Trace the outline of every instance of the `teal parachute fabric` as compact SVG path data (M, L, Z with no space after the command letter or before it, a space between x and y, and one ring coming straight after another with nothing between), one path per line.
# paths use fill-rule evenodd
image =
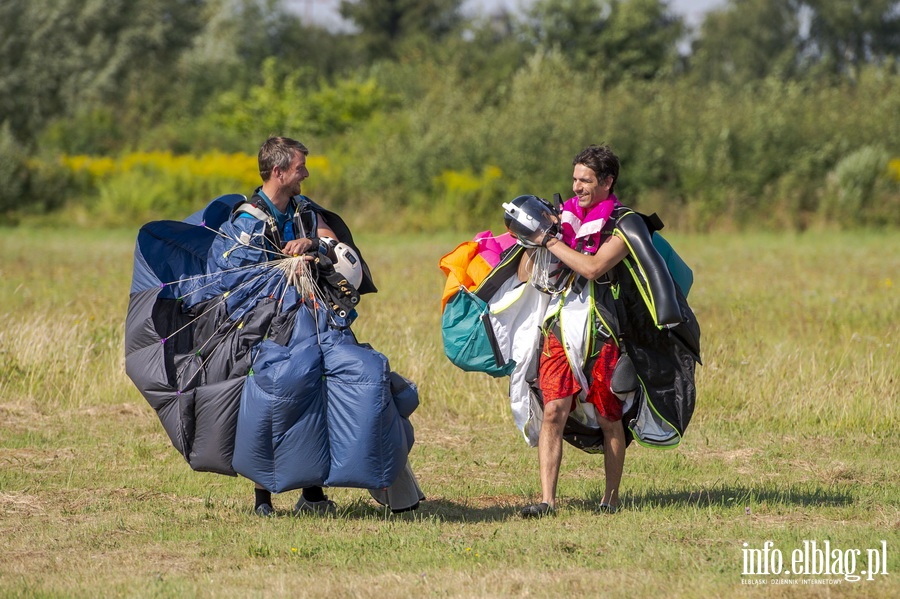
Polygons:
M476 288L471 291L462 283L447 301L442 314L442 335L445 354L453 364L466 371L483 372L495 377L507 376L515 370L516 362L503 356L495 336L490 311L486 302L497 290L497 284L505 277L496 277L497 272L509 274L515 272L517 251L509 235L497 237L490 236L488 231L475 237L485 239L485 234L497 244L497 249L503 251L490 258L486 252L487 248L480 248L478 256L486 258L485 263L494 264L490 272L495 282L475 278ZM441 259L441 269L448 273L450 279L456 278L451 273L461 268L465 273L462 279L469 275L468 265L459 262L459 258L466 259L455 251ZM444 298L448 297L449 289L445 287Z
M652 244L667 265L669 272L686 299L693 284L693 271L674 249L670 243L658 232L652 233Z
M442 318L442 334L445 353L453 364L466 371L483 372L495 377L508 376L516 366L514 361L504 361L496 342L489 318L488 306L482 299L461 286L459 291L450 299L444 310Z

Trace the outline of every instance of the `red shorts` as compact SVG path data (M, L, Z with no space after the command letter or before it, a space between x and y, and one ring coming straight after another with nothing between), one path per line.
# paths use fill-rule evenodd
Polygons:
M539 367L539 381L544 403L572 396L582 390L571 369L563 347L554 334L550 332L545 339ZM611 340L602 346L591 371L591 379L586 400L595 406L600 416L611 421L621 421L623 414L623 403L610 389L610 380L619 356L619 349Z

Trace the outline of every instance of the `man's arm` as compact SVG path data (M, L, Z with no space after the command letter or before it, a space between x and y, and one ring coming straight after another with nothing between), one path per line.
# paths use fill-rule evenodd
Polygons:
M283 252L288 256L297 256L302 255L311 250L317 241L307 238L301 238L289 241L284 245ZM316 231L316 235L320 238L327 237L340 241L337 237L335 233L321 217L319 219L319 225Z
M629 251L623 240L616 236L609 236L601 244L596 254L588 255L578 252L559 240L554 238L549 240L546 247L554 255L575 272L590 280L597 279L611 269L628 255Z

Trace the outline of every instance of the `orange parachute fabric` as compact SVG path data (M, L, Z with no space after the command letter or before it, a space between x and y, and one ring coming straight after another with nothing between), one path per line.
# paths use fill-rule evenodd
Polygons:
M447 303L457 292L461 286L471 291L477 287L500 261L501 254L511 246L515 244L515 240L508 232L496 237L489 231L485 231L476 235L473 241L464 242L440 259L440 268L448 276L443 293L441 307L443 311Z

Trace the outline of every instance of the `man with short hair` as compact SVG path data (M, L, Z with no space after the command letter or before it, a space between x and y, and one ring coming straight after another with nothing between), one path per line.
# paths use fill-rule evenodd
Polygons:
M557 486L562 457L563 431L587 376L587 399L595 408L603 437L605 488L600 507L601 511L614 512L618 509L618 493L625 460L625 437L622 422L622 403L609 389L609 378L620 352L612 339L595 336L587 342L594 348L596 360L587 372L576 374L562 342L559 307L544 323L545 336L539 364L539 384L543 398L543 414L538 445L542 501L523 509L521 515L526 518L541 517L555 511ZM576 275L567 279L569 285L604 284L606 273L628 255L628 248L619 237L611 235L613 210L621 204L613 193L619 172L619 160L608 146L590 146L578 154L573 161L572 188L575 196L563 204L560 216L560 235L540 239L539 243ZM534 249L529 248L519 265L519 280L526 281L531 277ZM581 333L582 338L595 331L586 320Z
M260 262L302 255L304 261L311 262L322 238L353 243L350 239L342 240L326 218L336 218L301 194L301 183L310 176L305 162L310 151L301 142L285 137L270 137L261 146L257 157L262 185L256 189L248 202L237 207L229 223L230 228L228 238L246 236L247 245L238 245L226 252L214 251L214 258L223 271ZM321 486L302 488L302 494L293 510L295 514L309 513L323 515L335 513L335 504L324 493ZM270 491L256 482L254 512L262 517L274 515ZM363 267L364 279L357 292L362 293L375 291L367 267ZM332 315L341 327L349 326L357 313L351 308L344 317ZM253 270L246 270L245 278L258 276ZM346 232L346 227L341 221L336 228Z

